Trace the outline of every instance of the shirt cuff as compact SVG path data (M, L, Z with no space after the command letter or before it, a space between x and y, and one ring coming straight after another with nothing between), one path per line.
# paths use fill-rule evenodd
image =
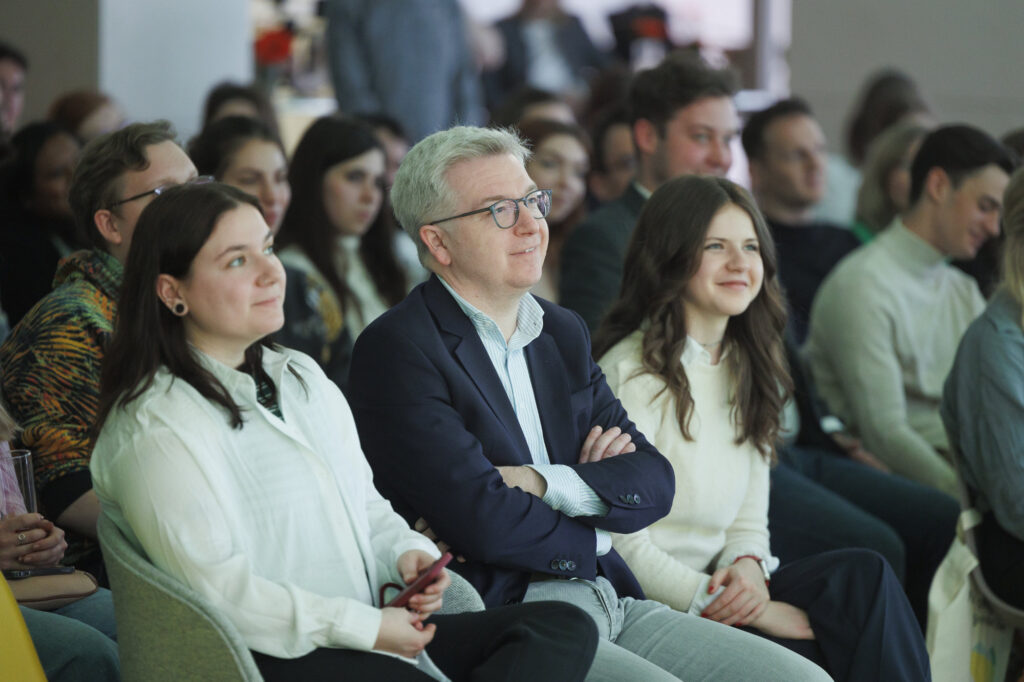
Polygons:
M610 508L583 480L570 466L553 464L529 464L546 481L547 489L542 499L550 507L571 517L586 516L606 516Z
M708 589L711 579L711 575L704 575L698 586L687 612L692 615L696 616L700 616L704 611L725 589L725 585L720 585L718 589L712 594L708 594Z
M596 556L604 556L609 552L612 546L612 540L609 532L599 529L595 529L596 541Z

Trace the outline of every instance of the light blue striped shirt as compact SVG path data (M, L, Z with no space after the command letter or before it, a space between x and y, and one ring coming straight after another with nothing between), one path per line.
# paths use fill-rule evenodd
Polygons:
M516 328L507 343L497 323L458 294L442 277L440 281L472 323L511 403L528 446L533 463L531 467L545 479L547 486L543 501L554 509L572 517L581 516L605 516L610 508L569 466L550 463L524 348L539 336L543 327L543 310L531 294L527 293L520 300ZM597 554L602 555L610 549L610 536L605 532L597 529Z

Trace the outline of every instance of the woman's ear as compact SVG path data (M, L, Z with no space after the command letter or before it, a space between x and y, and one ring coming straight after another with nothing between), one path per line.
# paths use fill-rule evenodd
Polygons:
M444 229L434 225L423 225L420 229L419 234L420 238L427 248L434 260L440 265L446 267L451 265L452 260L448 245L450 240L450 236Z
M166 274L159 274L157 278L156 287L156 292L161 301L170 311L174 312L176 304L183 303L187 305L180 293L180 282L175 278Z

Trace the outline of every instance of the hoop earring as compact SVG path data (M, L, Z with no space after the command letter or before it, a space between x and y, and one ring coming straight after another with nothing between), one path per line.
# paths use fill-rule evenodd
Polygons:
M177 302L173 307L173 311L175 315L179 316L183 316L187 311L186 305L182 302Z

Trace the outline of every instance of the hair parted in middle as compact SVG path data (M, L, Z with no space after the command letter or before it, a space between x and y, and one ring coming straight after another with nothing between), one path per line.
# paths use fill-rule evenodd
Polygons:
M95 430L97 435L110 411L119 405L124 406L142 395L152 383L157 371L164 365L175 376L189 383L205 398L225 409L232 427L241 428L243 423L241 409L232 399L229 392L197 359L187 340L183 319L167 307L157 294L158 275L166 274L178 279L187 278L197 254L210 237L222 216L240 206L251 206L262 213L258 201L247 193L228 185L215 183L176 185L156 198L143 210L137 225L126 262L112 341L106 353L101 375L100 403ZM262 348L271 346L271 338L265 337L245 350L245 365L256 377L274 383L262 368Z
M684 366L680 361L688 334L683 298L689 283L700 268L707 232L714 218L721 208L731 205L742 209L751 219L759 245L764 273L762 288L744 312L729 319L722 346L733 389L733 416L738 428L737 443L749 441L768 459L773 459L784 403L793 388L782 342L787 312L777 276L777 255L767 224L748 191L726 179L701 175L684 175L663 183L648 199L639 217L625 259L620 294L596 332L593 349L597 359L632 332L642 329L642 371L660 377L676 403L676 414L683 437L691 439L689 425L694 406Z
M419 236L420 227L442 219L457 209L459 195L455 188L450 187L447 177L449 169L459 163L485 157L510 154L523 163L529 158L530 152L517 133L510 129L495 129L466 126L458 126L430 135L414 145L405 157L397 172L391 192L391 201L397 220L416 244L421 261L425 259L426 249Z

